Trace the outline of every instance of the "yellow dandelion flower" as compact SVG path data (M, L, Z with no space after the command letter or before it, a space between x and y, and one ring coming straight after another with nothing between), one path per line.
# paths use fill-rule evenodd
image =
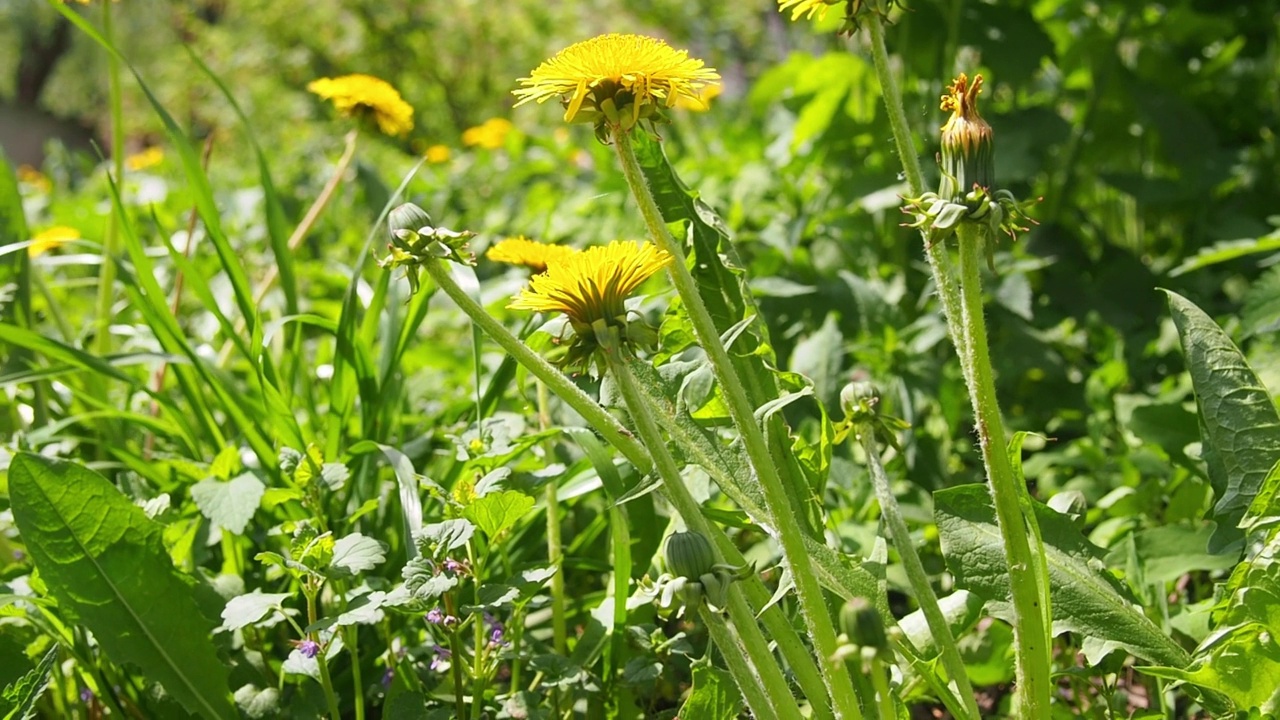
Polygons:
M77 229L66 226L54 226L43 231L31 238L31 243L28 247L28 256L34 258L67 242L80 239L81 235Z
M720 75L701 60L688 57L687 51L674 49L662 40L638 35L622 34L607 34L571 45L537 67L529 76L518 81L523 86L512 92L519 98L517 106L533 101L540 103L552 98L560 98L566 103L565 122L582 121L628 130L642 118L660 120L662 107L671 108L681 98L696 99L703 88L719 83Z
M126 157L125 163L128 168L133 171L138 171L150 168L158 165L164 160L164 154L161 148L152 146L140 152Z
M808 20L816 15L819 20L824 20L828 11L832 5L843 0L787 0L778 0L779 11L784 12L789 9L791 10L791 21L797 21L803 14Z
M722 85L713 85L703 88L696 98L692 98L682 97L677 100L676 106L680 108L696 112L704 112L710 109L711 100L719 96L722 91Z
M465 130L462 136L462 143L467 146L477 146L491 150L499 149L505 146L507 136L513 128L513 123L503 118L491 118L480 125Z
M492 261L529 267L538 272L545 272L550 264L561 261L578 253L577 249L570 246L542 243L519 236L504 239L492 246L486 253L486 257Z
M335 78L320 78L308 84L307 89L320 97L331 101L340 114L346 116L371 117L383 133L392 136L403 136L413 128L413 109L392 85L378 78L364 74L351 74Z
M19 182L30 186L43 193L48 193L52 188L52 184L49 178L37 169L30 165L23 164L18 166L16 173Z
M514 309L564 313L580 335L599 320L611 325L625 324L626 309L624 302L644 281L664 268L671 260L671 256L650 243L637 244L629 241L615 241L603 246L595 246L550 264L546 272L533 276L528 284L508 307Z
M441 144L436 144L428 147L425 152L425 156L428 161L433 164L441 164L449 161L451 157L451 151L449 147Z

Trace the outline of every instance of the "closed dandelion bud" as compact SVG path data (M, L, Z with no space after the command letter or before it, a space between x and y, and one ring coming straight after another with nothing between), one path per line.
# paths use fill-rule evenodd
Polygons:
M393 241L401 239L399 231L410 231L416 235L423 227L431 227L432 221L427 212L413 203L404 203L393 209L389 215L388 222Z
M853 598L842 606L839 616L841 628L848 638L850 643L861 648L869 648L879 651L888 650L888 641L883 620L874 606L864 598Z
M709 541L701 534L694 532L676 532L668 537L665 547L665 558L668 569L675 576L696 580L713 571L716 561L713 549Z
M872 383L865 381L858 381L847 384L842 390L840 396L841 409L850 420L855 423L867 422L875 418L877 414L876 408L879 402L879 391Z
M947 89L947 94L942 97L941 109L953 113L941 132L941 165L942 175L938 195L945 200L964 202L964 196L976 186L986 189L992 188L994 181L993 156L994 152L992 127L978 114L977 99L984 81L981 75L974 76L971 83L966 74L961 73Z

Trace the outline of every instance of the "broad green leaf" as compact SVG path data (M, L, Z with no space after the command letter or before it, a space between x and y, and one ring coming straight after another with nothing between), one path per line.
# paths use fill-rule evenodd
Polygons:
M1215 611L1216 627L1196 650L1189 666L1139 668L1148 674L1185 681L1222 695L1240 712L1258 708L1271 714L1280 709L1280 647L1273 636L1280 625L1280 534L1273 534L1272 538L1253 559L1238 566L1227 586L1230 594ZM1208 695L1203 703L1217 714L1224 714L1217 697Z
M1236 564L1234 557L1209 553L1206 548L1213 528L1205 526L1193 526L1186 524L1176 524L1142 530L1133 535L1136 556L1143 565L1143 574L1147 583L1166 583L1177 579L1190 572L1228 569ZM1123 560L1113 554L1107 556L1112 566L1123 565Z
M796 344L789 367L793 371L806 376L813 382L814 392L821 403L830 410L835 410L839 393L843 384L841 374L844 355L843 336L837 325L835 312L829 312L822 326L816 331Z
M272 614L271 625L283 619L281 604L294 596L290 593L262 593L259 588L253 591L233 598L227 602L221 614L222 624L219 630L234 631L258 623Z
M499 492L492 492L473 501L464 511L464 516L471 520L491 539L515 525L533 506L535 502L531 497L520 492L511 490L504 490Z
M1204 435L1204 454L1209 458L1210 478L1217 497L1212 516L1219 523L1210 541L1210 552L1221 552L1241 539L1242 533L1237 527L1260 489L1267 474L1280 457L1280 418L1268 392L1236 346L1215 322L1194 304L1175 293L1166 291L1173 320L1177 328L1197 399ZM1215 467L1220 467L1223 474L1215 478Z
M16 524L41 576L61 608L74 615L93 632L101 647L116 663L134 663L190 711L208 718L237 718L227 685L227 669L217 656L209 635L213 623L201 614L189 586L174 568L162 544L162 529L101 476L81 466L20 452L14 459L9 470L9 490Z
M334 544L333 555L330 565L331 570L336 570L342 573L353 575L370 570L385 561L385 545L377 540L359 533L352 533L336 540Z
M264 720L281 716L280 699L280 694L278 690L270 687L261 689L253 685L243 685L234 694L234 699L238 708L251 720Z
M452 519L427 525L414 537L420 553L425 556L442 558L451 551L465 545L471 538L476 528L473 523L465 519Z
M739 716L742 706L742 697L732 677L728 672L703 663L697 663L692 669L692 688L680 711L680 716L702 720L732 720Z
M1212 265L1259 253L1269 253L1280 250L1280 229L1261 237L1220 241L1199 251L1196 255L1184 261L1170 272L1170 276L1174 277Z
M1034 508L1043 538L1047 560L1054 619L1052 628L1055 635L1069 631L1089 638L1084 648L1092 663L1118 648L1144 659L1173 666L1183 666L1190 657L1139 610L1127 589L1105 567L1100 549L1088 542L1066 517L1036 502ZM934 496L935 518L945 559L958 585L987 599L990 613L1007 621L1012 617L1005 552L990 495L984 485L972 484L939 491Z
M958 590L939 599L938 603L943 615L951 629L953 637L960 638L981 619L985 601L977 595L966 590ZM939 650L922 610L915 610L902 618L897 624L923 658L932 659L938 655Z
M38 665L21 677L6 686L0 696L0 717L4 720L27 720L35 716L35 705L49 684L54 663L58 654L58 647L55 643L45 654Z
M1241 522L1239 526L1250 532L1255 530L1272 526L1280 522L1280 460L1272 467L1265 478L1258 492Z
M266 489L262 482L253 473L244 473L228 481L223 481L213 478L206 479L191 487L190 492L192 499L205 517L214 525L237 535L242 535L260 504Z
M1275 332L1280 329L1280 266L1273 266L1250 286L1244 297L1240 315L1243 335L1247 337Z

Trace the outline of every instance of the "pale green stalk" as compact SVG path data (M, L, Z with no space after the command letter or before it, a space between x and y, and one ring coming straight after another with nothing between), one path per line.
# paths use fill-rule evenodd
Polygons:
M547 534L547 550L549 563L558 568L551 580L553 643L557 654L566 655L567 635L564 574L560 565L563 556L557 484L553 478L547 483L545 491ZM538 414L540 429L546 431L551 425L549 398L546 384L539 380L536 384ZM547 442L547 451L551 451L551 443Z
M898 153L911 196L919 197L924 191L923 175L917 151L907 121L898 84L893 74L884 40L883 20L877 12L867 13L866 24L870 33L873 60ZM959 326L961 298L951 267L950 257L943 243L933 242L925 235L925 252L940 299L951 337L961 359L962 374L968 376L967 355L964 349L965 338Z
M895 702L888 683L888 669L883 661L876 657L869 664L869 672L873 689L877 697L876 704L879 720L896 720L897 716Z
M741 638L734 633L732 628L721 615L704 605L699 610L699 615L706 626L714 644L723 650L721 654L730 673L743 694L745 701L757 720L782 720L777 713L775 708L765 693L758 677L746 661L747 652L741 643Z
M711 525L702 514L701 507L685 485L678 466L626 360L619 356L626 350L620 345L607 343L603 344L607 364L615 385L622 397L640 439L649 450L655 469L662 481L668 499L689 528L709 539L713 536ZM740 588L730 587L731 602L728 609L742 642L720 646L726 656L738 649L746 652L765 693L783 718L800 718L800 712L789 687L760 630L754 615L741 596ZM744 695L751 699L749 687L743 686ZM761 710L752 705L752 710L760 716Z
M340 720L341 715L337 698L334 689L326 657L328 648L322 645L316 656L320 679L329 712L332 720ZM318 618L316 596L320 590L319 585L313 588L304 583L304 594L307 600L308 620L308 626L314 626ZM308 636L313 642L320 643L319 631L312 633Z
M115 256L119 252L120 224L124 219L114 210L109 216L103 243L102 260L99 276L95 335L93 347L96 355L102 358L111 352L110 328L114 298L114 284L117 272ZM120 60L114 52L109 52L108 57L109 102L111 121L111 149L113 181L123 190L124 168L124 135ZM114 42L112 11L113 2L107 0L102 3L103 21L103 35L109 45Z
M873 427L867 423L858 428L859 440L864 451L883 517L898 551L912 588L935 641L939 647L943 664L970 719L977 720L982 716L977 706L973 690L950 628L942 612L926 571L912 542L910 533L889 483L888 478L881 461Z
M648 450L607 411L587 395L561 372L522 342L489 314L453 280L446 265L440 260L432 258L424 262L423 266L437 286L494 341L582 417L642 473L650 472L655 465ZM719 528L705 521L698 506L688 494L682 483L672 483L666 493L688 524L701 523L702 531L719 546L724 534ZM812 671L805 671L814 662L798 642L784 642L780 640L779 645L798 676L811 677ZM776 637L783 638L795 634L775 607L765 617L765 624ZM747 612L735 611L731 603L734 622L740 625L744 634L761 634L748 607ZM739 555L726 557L730 562L740 564L744 560ZM776 668L776 662L770 657L768 662Z
M1027 718L1047 718L1050 714L1051 667L1048 629L1041 604L1040 576L1036 571L1037 560L1033 555L1024 518L1021 499L1025 489L1018 486L1007 451L1007 441L999 409L989 354L983 309L981 275L986 229L963 222L958 229L960 258L963 322L972 371L967 379L975 414L978 435L1005 551L1011 589L1017 672L1016 694L1018 715Z
M709 359L749 458L763 489L768 512L772 518L795 584L799 601L837 717L856 720L862 717L855 695L852 682L844 663L834 659L837 646L836 632L819 583L804 545L803 529L796 524L796 512L790 502L751 404L687 265L683 249L668 230L642 172L627 132L618 131L613 134L614 145L627 181L636 199L650 234L657 246L674 258L668 267L670 276L688 312L700 344Z

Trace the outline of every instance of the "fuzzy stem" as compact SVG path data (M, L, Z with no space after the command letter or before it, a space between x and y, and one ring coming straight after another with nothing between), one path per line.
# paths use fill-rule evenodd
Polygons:
M917 197L924 193L923 174L915 144L908 125L900 90L891 68L885 42L883 20L878 12L870 12L866 21L870 35L873 60L898 153L911 196ZM961 300L959 290L953 278L950 258L942 242L933 242L925 235L925 252L940 299L952 340L961 359L962 374L968 377L967 354L964 348L965 338L959 325Z
M722 616L704 605L699 610L699 615L706 626L714 644L721 649L725 663L743 695L754 716L760 720L781 720L775 708L758 677L746 661L748 651L743 644L743 638L735 633ZM739 595L738 602L743 602Z
M686 486L676 462L626 360L621 355L625 349L604 339L603 346L609 371L631 417L638 436L650 452L655 469L662 480L666 495L689 529L710 539L713 535L711 525L702 514L700 506ZM729 611L742 643L732 643L720 648L727 655L740 648L745 650L774 708L794 711L784 713L786 717L799 717L799 709L787 683L760 630L754 615L741 595L740 588L730 587ZM750 689L742 687L745 695ZM761 712L753 706L758 716Z
M872 659L869 665L869 672L873 689L877 697L876 704L879 720L896 720L897 714L894 699L888 683L888 669L883 661L877 657Z
M626 179L635 197L651 237L658 246L673 257L668 271L690 317L700 344L711 361L712 368L741 437L749 459L761 483L768 511L774 522L785 558L791 570L800 603L834 707L839 717L857 720L862 716L854 695L852 682L844 663L833 659L837 648L836 632L819 583L804 545L804 528L800 526L751 404L688 267L683 249L668 229L640 167L628 134L619 130L613 134L614 145Z
M327 651L327 646L321 646L316 658L321 682L330 716L334 720L340 720L341 716L326 657ZM313 627L318 618L316 597L320 590L318 586L314 588L303 590L307 600L308 620L308 625ZM310 640L319 644L320 638L317 631L310 634Z
M1049 636L1041 603L1040 577L1036 571L1037 562L1029 542L1029 530L1023 516L1022 489L1018 486L1006 448L1006 439L997 399L983 313L981 273L985 229L963 222L958 231L959 237L963 322L970 354L969 364L972 371L967 379L983 457L1005 551L1012 597L1017 679L1017 711L1021 717L1036 718L1049 717L1051 663L1049 653Z
M859 440L864 451L883 518L889 530L919 604L935 641L939 646L943 664L970 719L977 720L981 717L967 673L950 628L942 612L926 571L914 546L900 508L892 492L887 475L881 462L873 427L863 424L858 430Z

